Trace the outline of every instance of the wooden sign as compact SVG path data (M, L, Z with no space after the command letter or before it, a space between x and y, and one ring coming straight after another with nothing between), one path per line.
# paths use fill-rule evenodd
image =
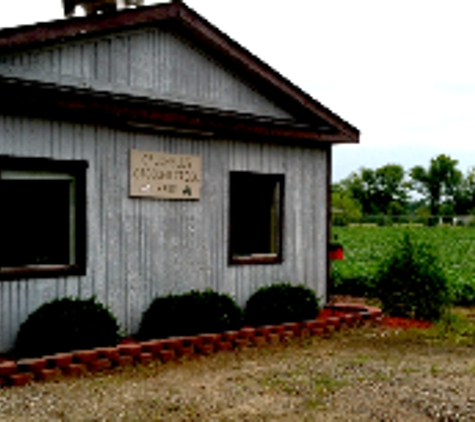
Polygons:
M172 199L183 200L192 199L196 200L200 198L202 165L201 156L169 154L158 152L149 152L134 150L130 150L130 196L135 197L146 197L162 199Z

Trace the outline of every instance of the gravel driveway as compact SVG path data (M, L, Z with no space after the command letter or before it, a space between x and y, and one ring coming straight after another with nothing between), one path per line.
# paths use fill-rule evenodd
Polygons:
M209 357L198 357L187 361L116 370L96 376L34 384L26 387L0 389L0 421L149 421L153 420L176 421L373 421L475 421L475 349L469 344L462 345L432 338L426 334L411 333L378 327L366 327L337 333L330 339L317 338L284 346L248 349L234 353L223 352Z

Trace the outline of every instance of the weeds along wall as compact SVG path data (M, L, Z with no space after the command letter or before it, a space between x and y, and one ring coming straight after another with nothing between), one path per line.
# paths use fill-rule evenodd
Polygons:
M231 294L241 306L259 286L284 281L307 284L320 297L325 296L326 280L326 150L241 142L222 139L198 139L116 130L98 126L0 115L0 155L48 158L58 160L85 160L88 165L86 172L86 220L87 258L85 275L6 280L0 281L0 350L4 351L12 346L19 326L29 314L45 302L67 296L88 298L96 294L98 301L108 305L128 334L136 331L142 314L155 296L207 288ZM229 229L229 181L231 171L247 171L285 175L283 238L283 262L271 265L228 265ZM192 201L161 200L129 197L129 149L196 155L202 158L202 182L201 199Z

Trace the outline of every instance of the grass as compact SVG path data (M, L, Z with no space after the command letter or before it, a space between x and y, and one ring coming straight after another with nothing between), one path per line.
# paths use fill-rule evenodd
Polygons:
M98 376L63 380L53 383L38 383L22 388L0 389L0 420L18 421L23 420L91 421L108 420L139 421L180 421L203 420L230 421L310 420L314 421L351 420L364 421L381 420L410 421L439 420L451 410L471 419L470 397L475 395L473 377L475 370L474 339L474 310L459 308L429 330L398 330L381 327L368 327L343 331L328 339L314 338L304 341L291 342L288 346L245 349L235 353L224 353L163 365L155 362L146 367L135 367L111 371Z
M374 276L382 259L390 254L391 250L401 238L403 232L409 230L416 236L422 238L433 246L440 259L450 283L454 295L458 294L464 285L472 286L475 293L475 261L473 257L475 253L475 227L447 227L418 227L409 229L398 227L334 227L332 231L344 248L344 260L333 262L333 271L337 279L366 280L371 280Z

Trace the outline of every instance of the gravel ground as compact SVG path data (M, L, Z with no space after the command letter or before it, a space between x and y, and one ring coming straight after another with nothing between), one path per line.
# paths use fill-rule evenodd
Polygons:
M404 421L475 421L475 353L470 343L458 344L453 341L443 341L419 332L405 332L377 327L367 327L336 334L330 339L312 339L283 346L244 350L236 353L221 353L208 357L198 357L191 360L163 365L155 363L147 367L126 368L95 376L33 384L26 387L0 389L0 421L199 421Z

